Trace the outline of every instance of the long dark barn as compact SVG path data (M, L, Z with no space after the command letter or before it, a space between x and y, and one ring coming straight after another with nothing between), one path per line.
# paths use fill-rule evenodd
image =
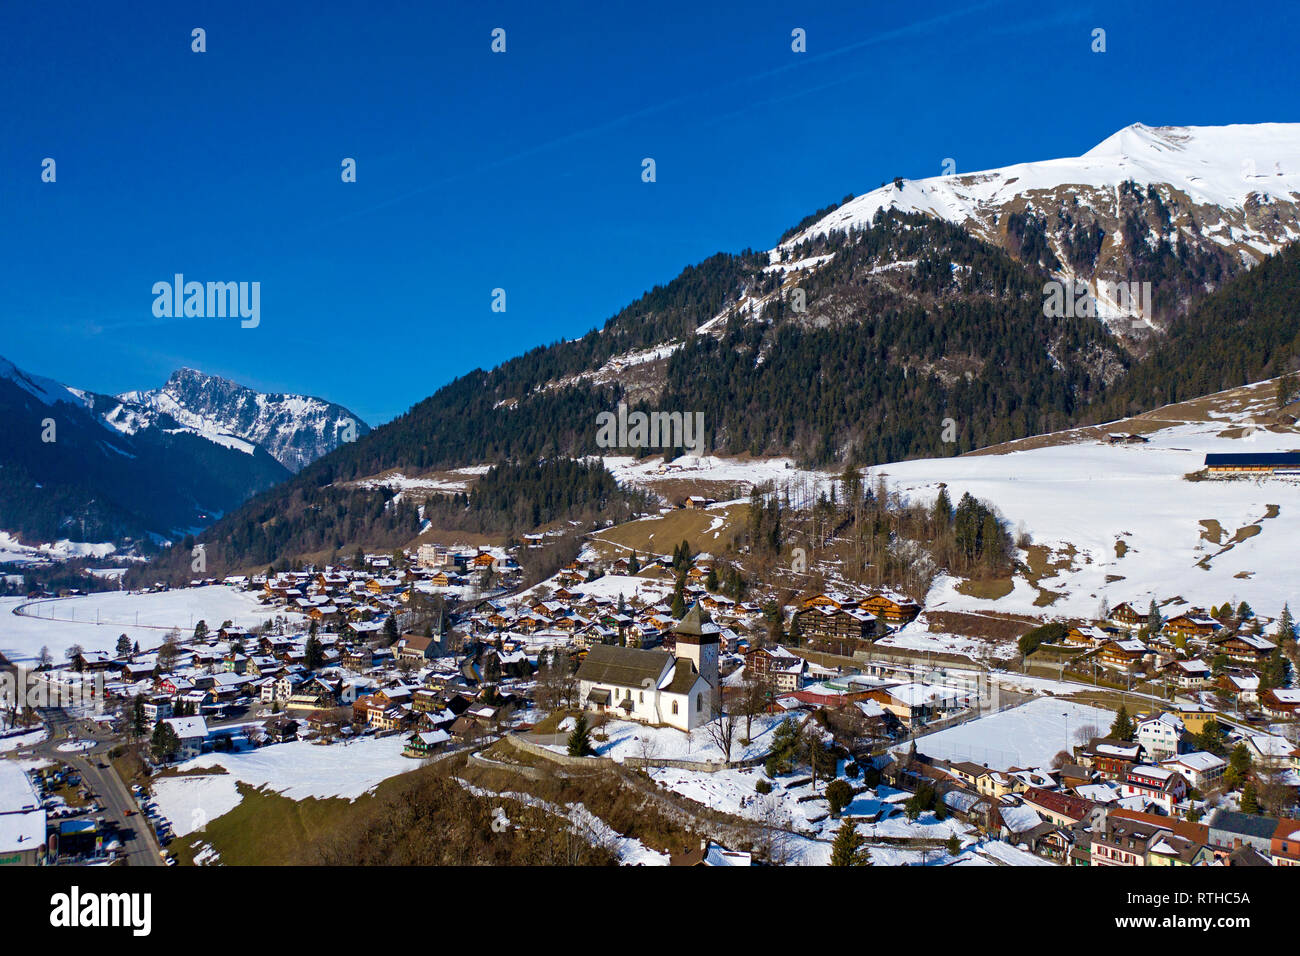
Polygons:
M1208 471L1216 473L1231 473L1235 472L1254 473L1300 473L1300 452L1277 452L1273 453L1238 453L1206 454L1205 466Z

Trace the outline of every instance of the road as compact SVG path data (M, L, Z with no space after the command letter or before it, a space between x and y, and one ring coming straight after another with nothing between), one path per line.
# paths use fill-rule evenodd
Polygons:
M136 809L135 801L110 762L108 769L100 768L100 762L108 762L107 754L115 742L105 730L88 721L79 720L62 709L48 708L39 711L50 733L45 741L27 749L28 753L69 764L79 772L83 782L93 792L105 818L117 825L122 838L124 855L129 866L163 866L160 846L145 817L138 812L128 816L127 811ZM78 739L96 741L93 748L73 753L59 751L58 746L74 736Z

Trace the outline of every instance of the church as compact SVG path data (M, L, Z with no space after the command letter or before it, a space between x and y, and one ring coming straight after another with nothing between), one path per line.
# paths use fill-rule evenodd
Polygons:
M684 731L693 730L710 722L719 714L721 703L718 670L720 641L718 625L704 621L697 603L671 631L676 642L675 655L663 650L651 650L598 644L591 648L576 675L585 709L650 724L673 726Z

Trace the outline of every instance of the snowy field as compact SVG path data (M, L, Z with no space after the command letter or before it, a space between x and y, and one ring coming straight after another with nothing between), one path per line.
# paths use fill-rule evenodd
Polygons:
M796 470L794 460L787 458L773 458L745 460L712 456L683 455L666 464L661 457L652 456L640 459L632 457L610 456L603 458L605 466L619 482L644 487L669 479L702 480L750 486L770 481L778 484L803 478L827 481L829 476L819 473Z
M997 506L1012 528L1024 525L1035 543L1060 551L1072 546L1077 553L1068 567L1040 581L1040 586L1063 595L1047 608L1034 606L1040 592L1023 578L1017 577L1013 592L995 601L960 595L955 578L939 577L927 599L927 610L998 611L1065 618L1094 616L1103 596L1112 607L1124 601L1145 609L1153 596L1204 606L1226 600L1249 602L1259 613L1275 617L1285 602L1300 599L1293 580L1276 572L1293 561L1300 530L1300 481L1292 478L1187 481L1182 477L1203 467L1206 453L1283 451L1300 447L1300 436L1259 431L1246 438L1222 437L1233 421L1187 422L1148 434L1148 445L1111 445L1091 440L1007 453L893 463L872 471L886 476L891 488L915 501L933 502L943 481L954 504L966 491ZM1206 522L1215 522L1222 532L1220 544L1208 539Z
M205 587L176 589L158 593L104 592L75 597L30 602L23 598L0 598L0 651L16 663L36 660L42 646L47 646L56 663L63 660L63 650L77 643L87 650L112 651L120 634L124 633L144 649L160 646L169 629L175 626L183 636L189 636L198 620L204 620L213 631L227 620L244 627L256 626L284 611L259 605L255 592L245 592L219 585ZM13 614L14 609L25 605L23 615Z
M649 579L632 575L607 574L593 581L564 586L571 592L584 597L589 596L616 601L620 596L629 601L635 597L647 604L656 604L672 595L674 581ZM553 578L527 590L511 601L518 600L521 604L539 597L538 589L544 587L553 592L557 588Z
M697 761L702 762L723 762L725 757L704 728L699 728L689 734L671 727L654 727L630 721L611 720L593 729L591 744L597 755L620 761L630 757ZM740 742L746 728L743 719L737 724L731 758L736 761L765 755L770 748L771 737L777 726L786 718L782 715L761 715L752 719L752 738L746 746ZM571 729L573 717L560 724L562 732ZM567 752L567 745L560 744L549 748L562 753ZM599 734L607 736L607 740L598 739Z
M1031 768L1047 766L1058 751L1070 749L1079 730L1088 725L1096 727L1099 735L1104 735L1113 721L1115 714L1108 710L1056 698L1036 698L1021 706L922 737L917 742L917 749L928 756L954 761L968 761L988 765L991 769L1004 770L1012 767Z
M0 754L37 744L46 739L48 731L43 727L38 727L23 733L6 733L0 737Z
M353 800L375 788L383 780L421 767L421 761L401 756L404 738L400 735L384 738L365 738L349 744L317 745L301 740L242 752L205 754L176 766L182 771L222 766L227 772L205 776L161 778L154 783L154 798L164 816L171 821L176 835L188 834L235 808L242 798L236 786L237 782L271 790L293 800L336 797Z
M76 542L66 539L32 546L21 543L10 531L0 531L0 562L22 564L64 561L73 558L89 557L102 558L115 553L116 547L110 543L98 543Z

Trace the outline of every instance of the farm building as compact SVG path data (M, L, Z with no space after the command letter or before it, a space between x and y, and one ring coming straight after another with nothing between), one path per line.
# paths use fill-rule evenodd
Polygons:
M1210 473L1300 474L1300 452L1277 452L1273 453L1230 453L1206 454L1205 467Z

